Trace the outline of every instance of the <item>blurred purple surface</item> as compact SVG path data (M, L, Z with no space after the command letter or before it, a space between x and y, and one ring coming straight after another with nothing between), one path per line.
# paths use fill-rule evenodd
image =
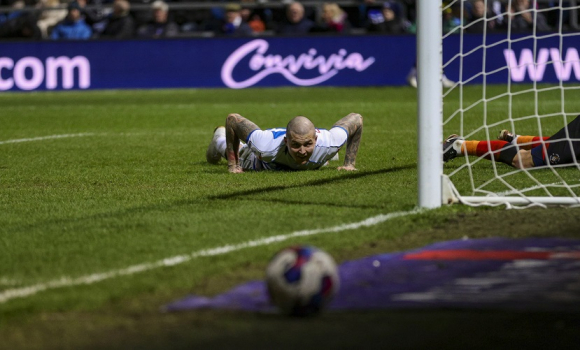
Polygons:
M493 238L489 239L449 241L438 243L414 251L378 255L345 262L339 266L341 285L339 292L329 306L329 310L348 310L449 307L454 308L484 308L561 311L580 312L580 240L564 239L514 239ZM253 312L277 312L269 302L264 281L251 281L224 293L213 297L191 295L167 305L165 309L169 311L189 310L205 308L254 311ZM426 259L434 252L440 256L434 259ZM522 258L521 252L525 252L530 258ZM500 256L501 258L481 258L488 256ZM461 253L461 258L457 258L457 252Z

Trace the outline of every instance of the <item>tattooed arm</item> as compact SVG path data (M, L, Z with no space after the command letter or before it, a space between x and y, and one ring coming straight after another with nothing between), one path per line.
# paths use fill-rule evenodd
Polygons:
M356 158L362 136L363 124L363 118L360 114L352 113L336 122L333 126L339 126L348 131L348 135L345 158L343 166L338 168L338 170L344 170L351 171L356 170L355 165Z
M226 119L226 156L228 163L228 171L232 173L239 173L244 172L239 163L239 152L240 140L246 141L247 138L250 133L255 130L260 129L256 124L238 114L229 114Z

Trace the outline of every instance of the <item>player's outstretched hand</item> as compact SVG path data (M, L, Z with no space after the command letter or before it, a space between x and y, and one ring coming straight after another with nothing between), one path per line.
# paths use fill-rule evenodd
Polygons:
M227 168L229 172L232 173L243 173L243 169L238 165L235 166Z
M337 170L342 171L340 170L351 171L357 171L357 170L353 165L350 165L346 166L342 166L337 168Z

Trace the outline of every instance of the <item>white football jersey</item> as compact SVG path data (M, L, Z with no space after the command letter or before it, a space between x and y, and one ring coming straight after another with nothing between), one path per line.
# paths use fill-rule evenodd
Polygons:
M307 170L318 169L324 165L338 153L342 146L346 143L348 135L347 131L341 127L334 127L329 130L323 129L316 129L317 138L315 148L311 157L308 163L301 165L297 164L288 152L284 139L286 134L286 128L281 128L262 130L256 130L251 133L246 141L248 149L240 151L240 162L245 170Z

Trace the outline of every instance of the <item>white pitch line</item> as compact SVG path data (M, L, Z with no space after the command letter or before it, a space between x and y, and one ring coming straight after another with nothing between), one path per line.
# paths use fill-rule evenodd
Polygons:
M15 280L8 279L3 277L0 277L0 285L7 286L15 285L19 284L19 282Z
M10 140L0 141L0 145L4 144L15 143L38 141L52 139L68 138L73 137L77 137L90 136L95 134L93 133L78 133L76 134L67 134L53 135L38 137L31 138L15 139Z
M151 135L160 136L165 136L169 135L173 136L178 135L180 136L185 135L206 135L208 132L199 130L200 131L184 132L134 132L128 133L124 132L118 133L86 133L66 134L52 135L39 137L18 139L14 139L10 140L0 141L0 145L6 144L28 142L55 139L78 137L91 136L99 135L100 136L147 136Z
M233 245L227 245L215 248L202 250L186 255L180 255L163 259L158 261L130 266L126 268L74 278L70 277L64 277L44 283L24 287L5 290L0 293L0 304L5 303L12 299L28 297L43 291L59 288L91 284L119 276L126 276L162 267L166 267L178 265L200 257L204 257L221 255L248 248L268 245L274 243L281 242L292 238L308 236L324 233L331 233L360 228L373 226L395 218L411 215L423 212L420 208L411 211L383 214L368 218L363 221L326 228L321 229L297 231L289 234L269 237L245 242Z

